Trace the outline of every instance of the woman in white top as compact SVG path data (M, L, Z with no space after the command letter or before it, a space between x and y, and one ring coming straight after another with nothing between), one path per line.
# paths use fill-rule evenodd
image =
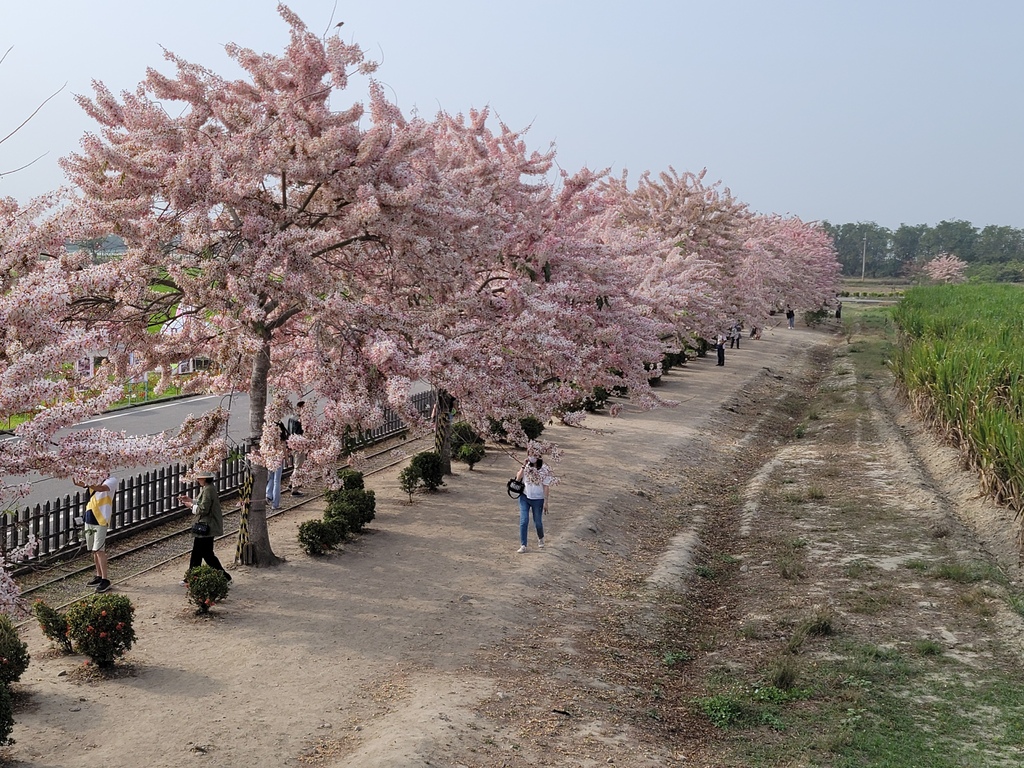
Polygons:
M535 457L531 456L517 474L516 479L523 481L526 486L519 498L520 512L520 536L521 546L517 552L522 553L527 552L529 522L531 511L538 539L538 548L544 548L543 513L547 508L550 496L550 487L554 478L539 456Z

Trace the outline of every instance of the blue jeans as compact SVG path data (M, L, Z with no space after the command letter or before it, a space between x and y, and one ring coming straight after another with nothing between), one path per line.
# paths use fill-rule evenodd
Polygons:
M266 489L266 497L271 503L272 509L279 509L281 501L281 489L283 466L280 466L274 470L268 469L268 479Z
M542 517L545 500L543 498L537 499L528 499L524 494L519 496L520 516L520 538L522 546L526 546L530 515L531 510L538 539L542 540L544 538Z

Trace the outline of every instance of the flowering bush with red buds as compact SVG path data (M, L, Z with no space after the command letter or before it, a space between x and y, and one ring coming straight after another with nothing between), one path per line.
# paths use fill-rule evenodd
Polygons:
M69 653L73 652L72 642L68 635L68 623L66 617L40 599L33 604L33 612L39 623L41 630L46 637L58 645L64 652Z
M190 601L197 607L196 614L206 614L217 602L222 600L227 596L229 589L229 584L224 573L207 565L202 565L191 569L186 573L185 580L187 586Z
M109 667L129 650L136 639L133 624L134 609L128 597L121 595L97 594L76 602L67 610L68 635L78 652L88 656L100 668Z

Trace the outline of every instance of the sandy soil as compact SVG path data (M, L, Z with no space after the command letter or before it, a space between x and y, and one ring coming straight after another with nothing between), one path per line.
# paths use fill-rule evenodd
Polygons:
M546 521L547 548L516 555L518 510L503 489L518 464L496 449L471 472L460 464L441 492L417 495L412 505L398 487L396 467L366 477L377 496L377 517L368 531L328 558L312 559L300 551L294 538L299 523L322 514L319 498L271 522L272 542L286 563L270 570L236 567L230 597L207 618L193 617L180 585L182 562L126 580L113 568L116 589L135 603L137 641L120 674L104 680L81 675L82 657L57 655L34 626L26 633L33 659L22 681L10 764L35 767L208 765L231 768L312 764L324 766L713 765L719 737L684 708L650 727L637 714L655 684L623 649L657 640L658 594L685 592L703 551L727 549L754 572L762 561L752 554L766 515L757 500L783 461L814 476L816 457L793 455L785 439L800 418L792 404L826 381L842 381L831 354L843 342L830 332L778 328L728 354L724 369L702 358L666 375L662 393L681 402L677 408L640 413L627 404L621 417L594 416L586 430L550 425L544 435L565 449ZM981 539L965 536L964 546L982 548L1009 565L1016 562L1010 516L974 498L970 481L957 474L956 464L880 389L864 422L843 427L860 452L899 451L900 468L879 460L880 482L918 493L913 509L951 521L954 506L976 522ZM729 595L690 589L692 613L679 622L751 621L772 611L769 596ZM936 493L933 473L948 476L962 487ZM233 543L222 542L217 553L230 563ZM836 556L822 548L822 563Z

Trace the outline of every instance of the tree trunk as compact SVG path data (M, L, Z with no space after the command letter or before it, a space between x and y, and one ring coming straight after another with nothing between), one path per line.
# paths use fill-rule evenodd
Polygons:
M252 560L249 564L261 567L277 565L281 562L271 548L267 523L266 499L267 467L251 465L253 476L253 486L252 501L248 523L249 551ZM268 393L268 382L270 367L270 340L266 338L260 353L256 355L253 365L250 383L250 405L249 420L250 431L249 446L251 450L258 446L264 427Z
M435 450L441 457L444 475L452 475L452 457L451 438L453 418L452 414L456 400L446 390L438 389L434 415L434 428Z

